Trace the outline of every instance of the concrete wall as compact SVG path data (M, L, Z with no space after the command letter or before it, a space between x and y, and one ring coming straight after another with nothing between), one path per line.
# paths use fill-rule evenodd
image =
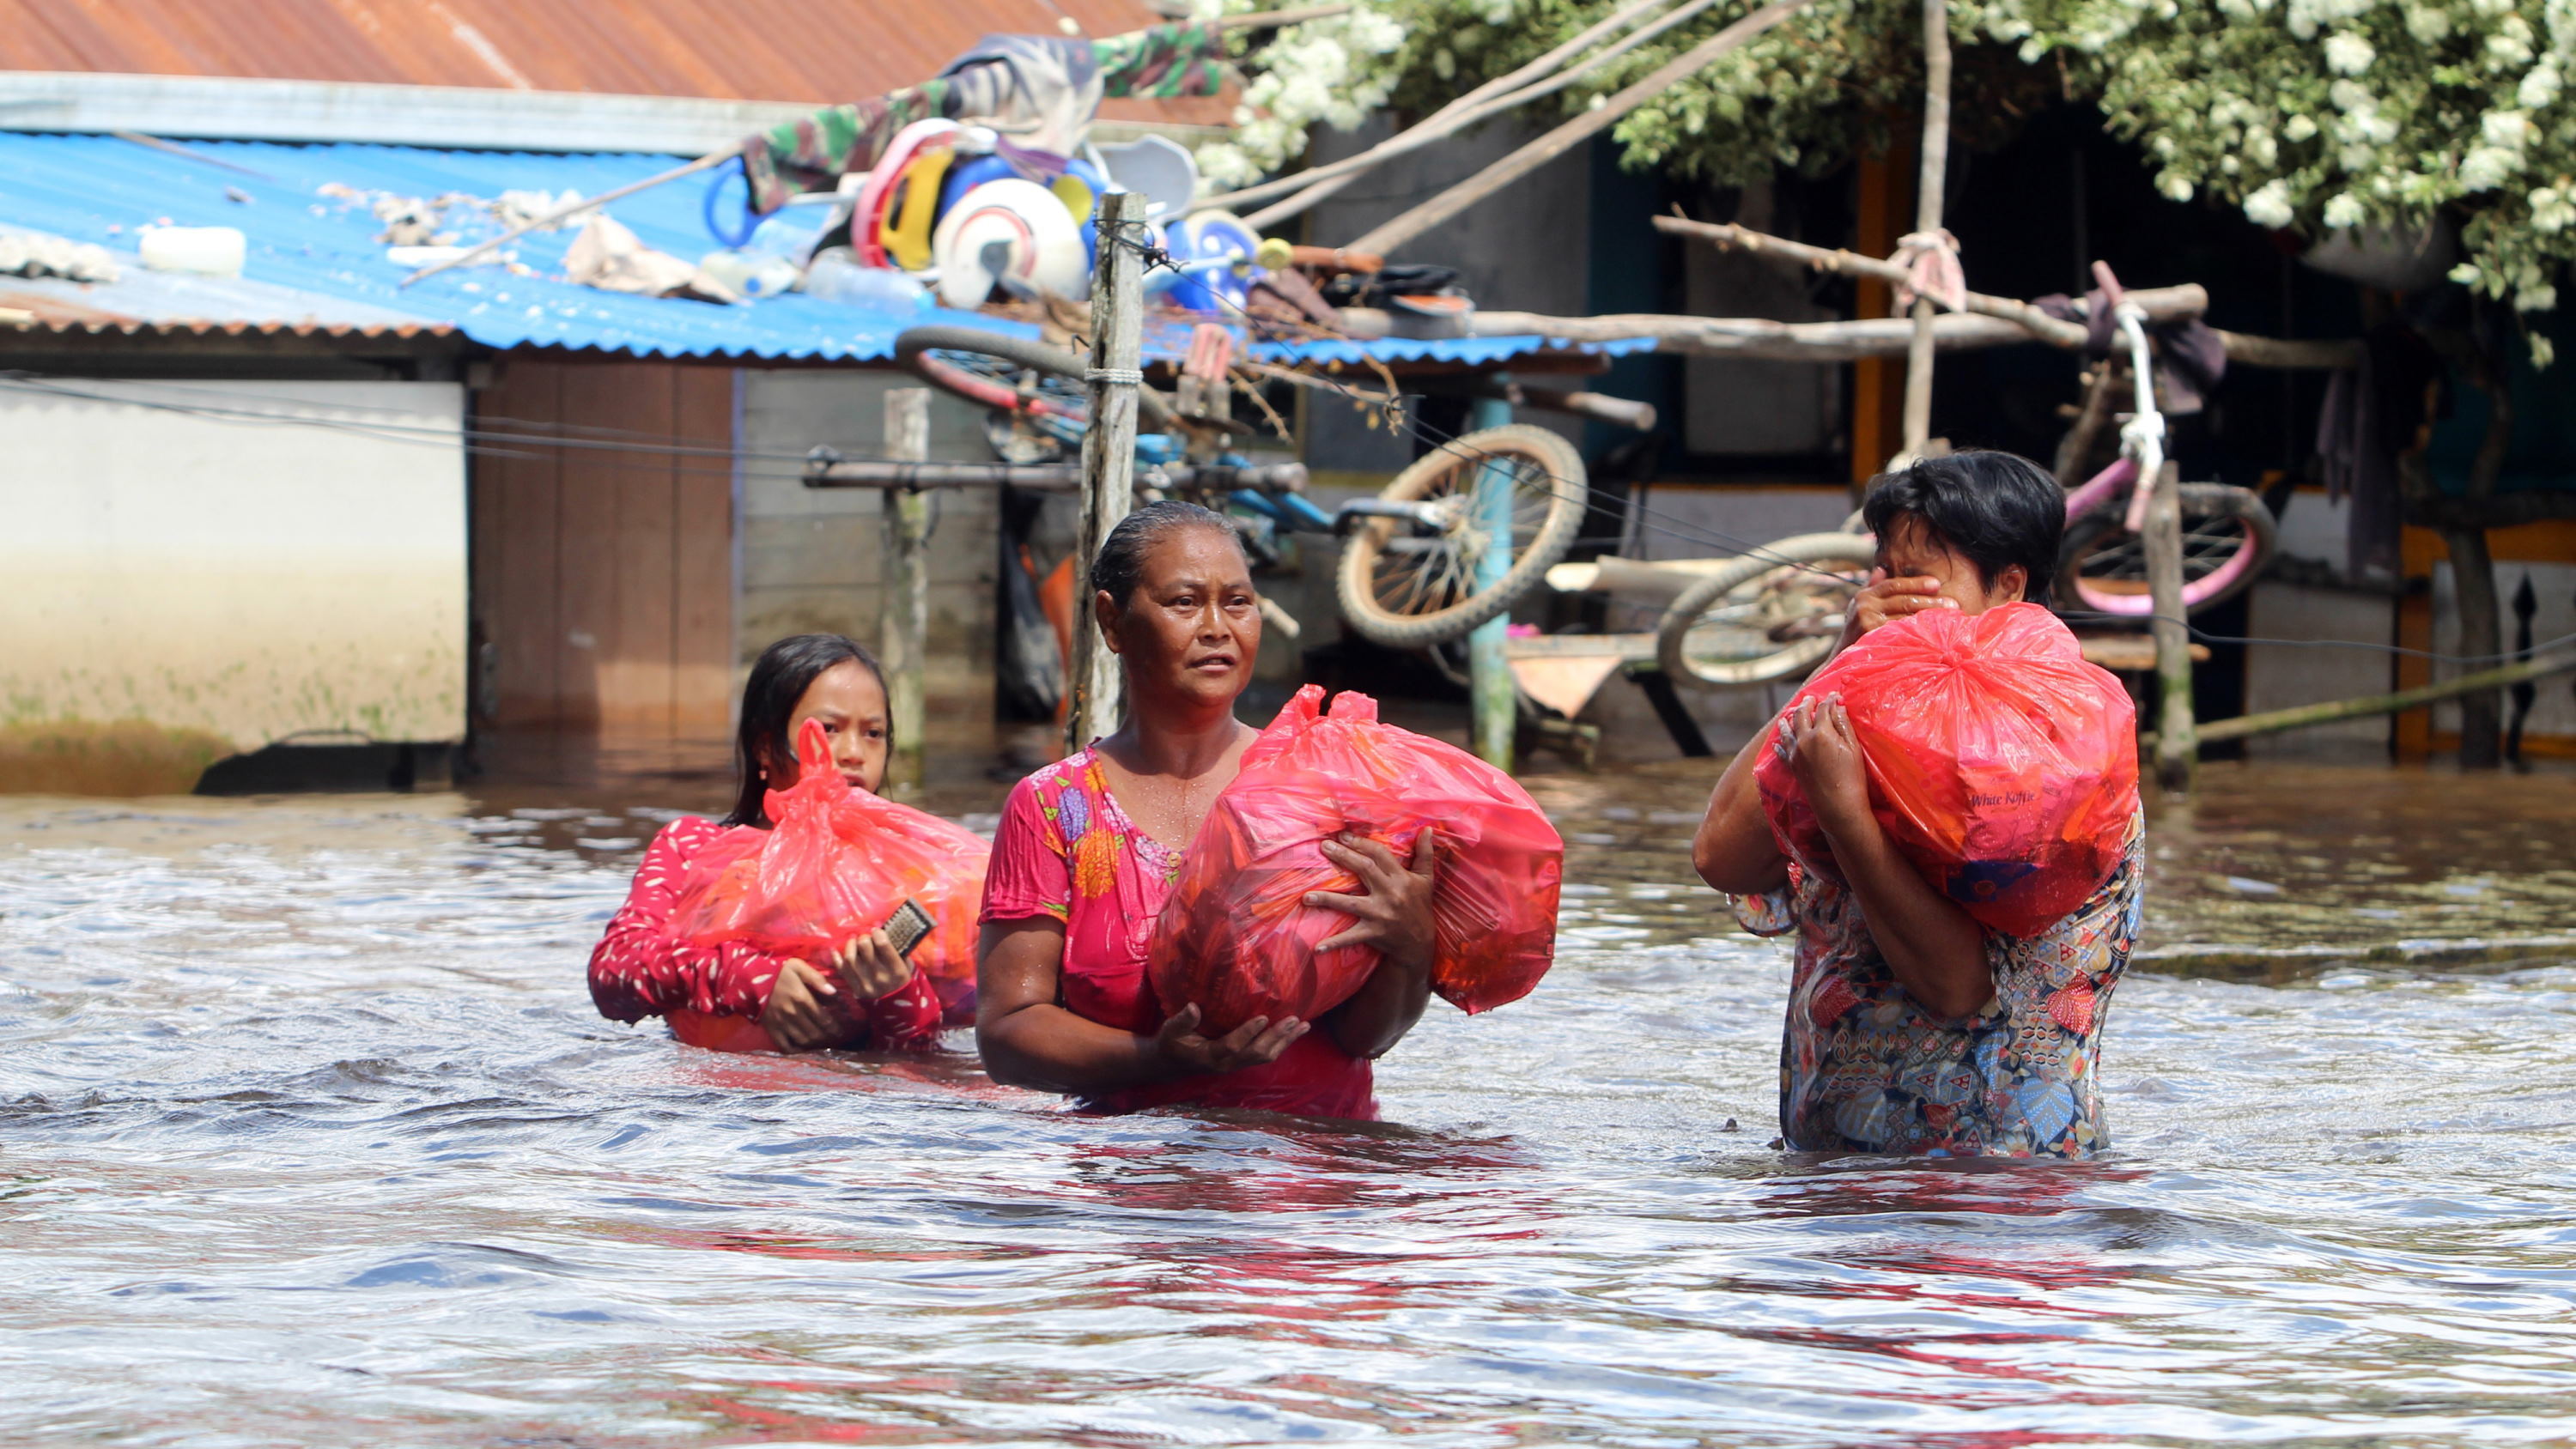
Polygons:
M1591 184L1589 151L1579 148L1394 251L1402 262L1456 267L1480 307L1578 316L1589 313ZM1505 119L1382 165L1305 215L1305 239L1320 244L1343 244L1493 163L1539 133L1523 125ZM1309 393L1304 421L1307 464L1320 471L1391 475L1415 456L1408 438L1369 428L1354 410ZM1392 124L1381 114L1350 134L1318 129L1312 159L1321 165L1365 149L1392 135ZM1535 412L1527 418L1581 441L1580 422ZM1354 372L1355 385L1375 388L1363 368Z
M465 732L466 529L461 387L443 383L343 382L143 383L62 379L56 394L15 387L0 392L0 432L9 442L0 484L0 723L140 719L162 727L208 729L246 751L298 730L349 729L396 741L456 740ZM214 410L262 415L261 421L208 416Z
M2394 687L2392 657L2381 650L2258 645L2247 648L2245 709L2252 713L2384 692ZM2267 580L2250 590L2247 635L2292 640L2344 640L2382 644L2396 642L2396 599L2386 594L2298 586ZM2254 758L2380 758L2388 747L2390 724L2386 717L2372 717L2251 739L2245 748ZM2280 515L2280 544L2287 555L2342 565L2347 555L2349 502L2331 503L2322 490L2300 490Z
M828 445L854 455L883 455L883 396L889 388L921 385L904 373L816 370L745 370L738 444L743 458L738 533L740 560L736 634L742 666L780 636L813 631L843 632L872 645L879 641L884 600L881 494L875 489L812 490L801 485L801 458L812 446ZM986 723L992 709L998 512L993 489L935 489L938 524L931 541L930 656L925 682L934 715L949 711ZM944 393L933 393L930 452L935 459L990 461L979 410ZM1059 552L1069 539L1074 506L1071 494L1049 503L1047 522Z

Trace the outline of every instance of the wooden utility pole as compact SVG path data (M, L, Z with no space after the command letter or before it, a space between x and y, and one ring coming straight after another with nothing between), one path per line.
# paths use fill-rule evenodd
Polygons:
M1926 88L1915 229L1928 246L1943 226L1947 142L1950 128L1951 59L1945 0L1922 0ZM1904 450L1909 457L1919 457L1929 438L1934 362L1934 302L1918 292L1912 306L1913 333L1909 353L1902 421Z
M885 543L884 596L880 648L886 679L893 748L886 781L894 789L914 790L923 782L927 723L925 677L927 649L930 499L916 484L883 488L882 512ZM918 463L928 460L931 392L925 387L889 389L883 403L886 456L899 462Z
M2192 696L2192 675L2185 610L2178 465L2168 460L2156 474L2142 532L2144 552L2154 616L2152 623L2160 701L2158 726L2153 758L2157 783L2165 791L2183 793L2192 788L2198 745Z
M1107 535L1131 511L1139 403L1146 199L1139 193L1118 192L1101 197L1097 217L1098 249L1092 292L1092 347L1087 377L1090 424L1084 438L1082 494L1077 536L1076 603L1066 745L1069 754L1119 727L1122 701L1118 659L1099 634L1091 592L1081 584Z

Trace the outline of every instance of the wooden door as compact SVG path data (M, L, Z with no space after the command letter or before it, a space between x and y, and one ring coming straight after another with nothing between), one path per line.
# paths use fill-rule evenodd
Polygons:
M472 608L477 640L486 653L476 669L480 723L499 730L583 734L614 742L716 738L729 730L733 672L735 373L731 368L629 359L571 360L504 358L474 403Z

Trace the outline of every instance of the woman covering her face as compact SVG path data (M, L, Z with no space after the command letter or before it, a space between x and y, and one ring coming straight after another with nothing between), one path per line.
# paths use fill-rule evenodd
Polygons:
M1400 1041L1426 1007L1432 949L1430 834L1410 863L1377 841L1349 838L1322 846L1327 857L1359 878L1361 895L1310 894L1308 903L1350 913L1353 924L1318 949L1365 943L1381 952L1381 964L1355 995L1316 1021L1254 1017L1220 1038L1200 1034L1197 1004L1157 1001L1145 971L1153 930L1192 840L1258 732L1236 720L1233 706L1250 679L1262 627L1247 560L1234 530L1221 516L1191 504L1161 501L1133 511L1106 539L1090 571L1094 615L1123 672L1128 719L1117 732L1020 782L1006 802L988 871L979 959L978 1044L994 1080L1072 1095L1085 1108L1118 1112L1174 1102L1356 1119L1376 1116L1370 1061Z
M601 1014L629 1024L650 1015L678 1015L674 1029L697 1044L742 1049L917 1049L935 1045L942 1012L934 990L879 931L852 939L829 959L803 960L770 955L738 941L702 948L673 939L672 920L690 861L732 826L770 827L763 805L765 791L791 788L800 773L793 741L807 719L819 720L829 737L834 763L850 786L874 793L882 784L890 738L886 692L878 664L865 648L841 635L811 634L782 639L761 654L746 683L736 741L738 788L734 811L721 821L686 816L663 828L648 847L625 905L614 915L591 959L588 982ZM767 1036L713 1022L691 1021L691 1016L755 1023Z
M1783 1045L1780 1114L1784 1143L1793 1150L2085 1157L2108 1143L2095 1083L2103 1021L2135 940L2144 875L2142 822L2132 818L2120 864L2087 901L2034 937L2014 937L1982 927L1900 856L1874 814L1864 758L1838 696L1800 703L1776 733L1760 731L1720 779L1694 843L1694 865L1709 885L1735 896L1738 919L1756 934L1798 933ZM1973 615L2016 601L2045 602L2062 539L2065 495L2037 465L2009 453L1973 452L1922 461L1874 482L1863 516L1878 542L1878 566L1850 610L1840 647L1913 613L1951 608ZM1831 848L1831 860L1790 862L1776 841L1754 782L1759 752L1768 744L1783 753Z

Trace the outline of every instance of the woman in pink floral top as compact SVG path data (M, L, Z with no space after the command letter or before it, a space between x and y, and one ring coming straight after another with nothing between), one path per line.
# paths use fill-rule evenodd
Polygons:
M703 948L677 940L670 924L691 859L735 824L769 825L762 812L765 789L791 787L799 770L791 741L806 718L821 720L832 741L834 761L852 785L872 791L881 786L888 744L888 713L879 666L863 647L839 635L802 635L780 640L761 655L746 684L737 749L740 778L736 811L723 822L685 816L662 829L648 847L624 906L613 916L591 958L588 983L601 1014L624 1023L664 1015L682 1041L727 1050L847 1048L914 1049L935 1045L942 1011L934 991L879 931L849 942L834 959L812 962L774 956L738 942Z
M1221 1038L1200 1035L1195 1003L1157 1001L1144 971L1154 928L1188 844L1257 733L1232 716L1260 643L1258 604L1239 539L1223 517L1189 504L1162 501L1134 511L1105 541L1091 569L1093 613L1122 666L1129 716L1122 729L1019 783L1005 805L987 874L979 968L978 1045L995 1080L1065 1093L1092 1110L1121 1111L1177 1103L1348 1118L1375 1117L1370 1061L1404 1037L1427 1004L1432 940L1430 832L1409 864L1376 841L1327 842L1326 855L1359 877L1366 894L1310 893L1307 903L1353 915L1353 927L1318 946L1375 945L1382 962L1355 995L1314 1022L1253 1018Z
M1930 887L1894 849L1873 814L1858 746L1839 701L1829 696L1757 736L1722 777L1694 843L1694 865L1712 886L1735 895L1739 920L1759 934L1798 933L1781 1056L1780 1120L1784 1145L1797 1150L1959 1155L2086 1157L2109 1142L2096 1085L2103 1022L2137 937L2144 878L2142 825L2133 819L2120 863L2081 906L2035 936L2015 937L1985 929ZM1881 564L1854 603L1842 643L1917 611L1952 607L1973 614L2024 598L2045 602L2063 530L2063 493L2036 465L2004 453L1972 453L1925 461L1876 483L1865 509ZM1773 739L1823 826L1831 859L1789 858L1772 833L1753 781L1764 740Z

